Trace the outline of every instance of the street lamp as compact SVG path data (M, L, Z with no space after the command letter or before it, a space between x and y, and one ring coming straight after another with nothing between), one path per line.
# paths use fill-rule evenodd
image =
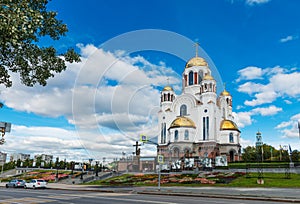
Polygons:
M96 167L95 165L96 170L95 168L96 172L96 177L98 177L98 165L99 163L100 162L96 161Z
M56 182L58 182L58 167L59 157L57 157L56 160Z

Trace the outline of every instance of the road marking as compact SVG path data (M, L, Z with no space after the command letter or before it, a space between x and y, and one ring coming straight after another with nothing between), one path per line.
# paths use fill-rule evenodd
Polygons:
M108 197L98 196L97 199L101 198L102 199L112 200L125 201L130 201L142 203L150 203L165 204L176 204L178 203L170 202L158 201L142 200L136 199L120 198L114 198Z

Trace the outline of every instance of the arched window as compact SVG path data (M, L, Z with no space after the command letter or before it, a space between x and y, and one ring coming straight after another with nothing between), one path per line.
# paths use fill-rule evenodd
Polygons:
M193 85L193 72L191 72L193 71L189 72L188 78L189 76L188 83L189 85Z
M230 133L229 136L229 141L230 143L234 143L234 140L233 133Z
M173 153L173 157L179 158L177 157L179 157L179 149L178 148L174 148Z
M187 114L187 106L184 104L180 106L180 116L188 115Z
M174 141L178 141L178 130L175 130L174 135Z
M199 71L198 76L198 83L200 84L202 80L203 72L201 71Z
M185 140L189 140L189 134L188 130L185 130L184 134L184 138Z

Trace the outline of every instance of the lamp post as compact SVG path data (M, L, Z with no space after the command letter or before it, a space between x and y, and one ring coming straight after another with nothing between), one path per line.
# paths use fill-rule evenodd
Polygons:
M56 160L56 182L58 182L58 167L59 157L57 157Z
M99 163L100 162L96 161L96 167L95 165L96 170L95 168L96 172L96 177L98 177L98 165Z

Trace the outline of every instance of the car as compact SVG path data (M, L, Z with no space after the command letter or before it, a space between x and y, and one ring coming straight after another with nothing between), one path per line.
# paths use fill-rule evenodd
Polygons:
M12 187L15 188L20 187L24 187L25 183L25 180L19 179L14 179L10 181L6 184L6 188Z
M41 179L33 179L29 182L26 182L24 186L24 188L34 188L32 189L41 188L46 188L47 186L47 182L45 180Z

